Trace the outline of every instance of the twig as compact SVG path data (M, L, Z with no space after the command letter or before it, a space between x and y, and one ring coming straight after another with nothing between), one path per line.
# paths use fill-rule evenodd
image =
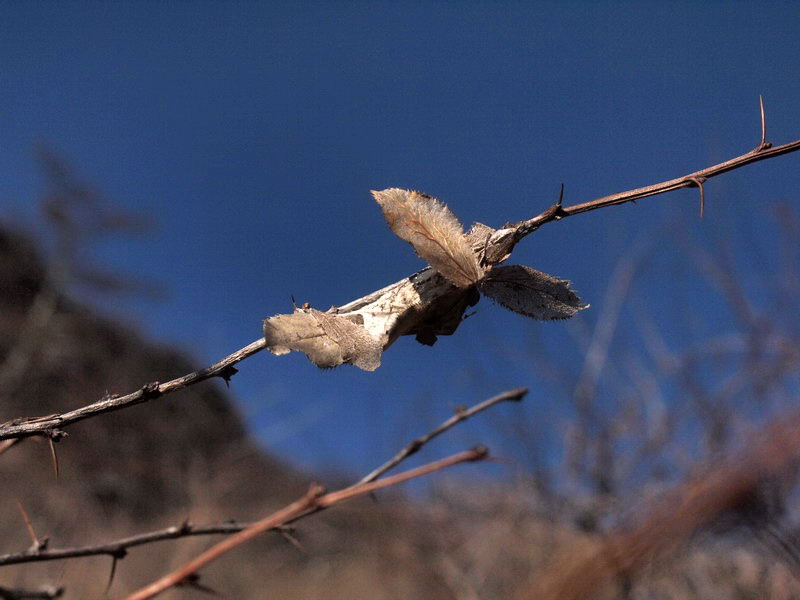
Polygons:
M222 555L264 532L287 522L358 496L362 495L452 466L459 463L480 460L486 457L487 453L485 448L480 447L457 454L387 478L379 481L355 485L336 492L325 494L321 485L312 485L307 493L295 502L255 523L250 527L213 546L182 567L128 596L126 600L146 600L176 585Z
M618 205L644 198L688 187L696 186L702 188L702 183L711 178L755 162L800 150L800 139L780 146L773 146L762 138L762 142L754 150L724 162L668 181L607 196L586 202L565 207L557 203L535 217L506 227L515 230L514 239L515 243L536 230L544 224L578 214L609 206Z
M459 423L499 403L507 401L521 401L528 392L528 388L516 388L497 395L467 409L458 411L452 416L430 432L412 441L388 461L359 480L356 485L373 481L412 455L419 451L422 447L433 439Z
M498 237L491 248L484 248L485 254L506 257L521 239L535 231L544 224L578 214L688 187L697 186L701 193L701 211L705 210L703 183L709 179L748 164L800 150L800 139L774 148L765 138L766 129L762 102L762 141L754 150L725 162L661 183L607 196L590 201L566 207L562 207L562 199L540 214L530 219L506 226L503 230L507 235ZM144 402L218 375L227 381L236 371L233 365L264 349L265 341L261 338L208 367L168 382L147 384L137 391L123 396L108 397L73 411L47 417L28 419L19 419L0 425L0 440L38 436L57 437L65 434L60 428L82 420ZM377 297L405 282L407 279L372 293L339 308L338 313L357 312L360 306L370 304Z
M0 426L0 440L36 436L57 437L64 434L60 428L92 417L142 403L189 386L213 377L221 377L228 379L235 371L233 365L264 349L266 342L260 339L207 367L164 383L150 383L135 392L122 396L109 396L91 404L72 411L46 417L16 419Z
M32 541L31 549L30 551L35 553L46 547L47 543L47 539L42 540L40 541L31 523L27 512L21 502L17 500L18 509Z
M193 526L188 523L136 535L109 542L78 547L56 548L34 552L29 551L0 555L0 566L33 562L40 562L100 555L107 555L117 559L123 558L127 553L128 549L146 544L192 536L232 534L243 530L253 524L247 523L228 522L220 524L201 526Z

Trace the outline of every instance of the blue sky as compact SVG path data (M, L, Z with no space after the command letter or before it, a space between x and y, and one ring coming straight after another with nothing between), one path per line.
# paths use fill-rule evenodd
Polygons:
M418 270L423 264L386 226L368 190L397 186L422 190L445 201L466 225L477 220L494 226L533 216L553 202L563 181L568 205L678 176L747 151L759 141L758 96L766 100L769 138L776 144L800 137L800 10L795 3L538 3L499 2L420 3L4 2L0 36L0 207L8 219L32 223L43 182L32 156L36 143L48 143L115 203L154 217L158 228L144 238L110 240L97 249L97 261L120 271L153 278L168 291L167 299L104 302L102 309L140 327L153 340L175 343L205 365L258 338L262 318L291 309L290 296L323 309L361 296ZM300 354L281 358L262 353L243 363L231 389L262 444L303 466L365 471L460 406L514 386L533 389L524 412L513 406L498 409L498 416L525 415L546 428L560 399L533 370L527 340L535 329L553 354L574 360L565 323L530 323L485 301L455 335L428 349L404 338L386 353L380 370L367 374L349 366L321 373ZM701 293L691 274L668 269L678 230L703 238L763 244L769 258L771 222L763 206L784 197L797 203L800 157L789 155L734 172L707 184L707 217L699 222L696 191L683 191L550 224L520 244L512 259L568 279L592 307L583 317L590 328L602 311L606 285L620 259L637 243L648 247L653 257L637 285L638 303L648 305L677 345L687 336L675 282L681 280L681 298ZM428 458L498 436L474 423L429 449ZM725 328L725 316L711 295L702 297L708 327ZM744 251L742 269L759 267Z

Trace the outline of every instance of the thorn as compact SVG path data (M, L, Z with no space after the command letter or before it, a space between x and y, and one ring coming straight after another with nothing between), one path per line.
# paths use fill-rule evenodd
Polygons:
M37 553L46 548L48 539L39 540L31 523L27 513L24 508L20 500L17 499L17 504L24 523L32 540L32 544L29 551L33 553Z
M225 382L227 387L230 388L230 381L233 376L239 372L237 368L232 365L228 365L221 370L217 375L222 378Z
M48 439L49 444L51 453L51 457L53 462L54 474L56 480L60 479L59 478L59 463L57 453L56 454L55 442L52 436L49 436Z
M708 179L704 177L688 177L686 180L692 182L695 186L699 188L700 194L700 218L704 218L704 208L705 204L704 187L704 182Z
M559 198L557 202L552 205L548 210L547 213L549 213L548 218L554 220L559 220L568 214L563 210L562 206L564 195L564 191L565 187L562 182Z
M118 560L118 558L115 554L112 558L112 561L109 576L105 590L106 596L110 590L114 580L116 572Z
M293 528L291 527L283 526L279 526L276 528L283 538L301 552L307 555L307 552L298 539L293 535L292 536Z
M759 144L753 152L759 152L766 149L772 147L772 143L766 141L766 128L765 111L763 97L762 95L759 96L760 106L761 132L761 140Z
M214 596L220 596L219 592L210 587L200 583L200 576L196 573L192 573L176 585L176 587L184 587L191 588L204 593Z

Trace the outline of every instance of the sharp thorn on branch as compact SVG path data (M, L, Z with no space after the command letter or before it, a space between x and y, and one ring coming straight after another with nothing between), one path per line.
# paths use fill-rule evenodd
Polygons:
M226 387L230 388L230 382L233 376L237 374L240 371L232 365L228 365L221 370L217 375L225 381Z
M699 176L695 177L690 177L686 180L693 183L695 187L698 187L700 194L700 218L704 217L705 198L704 191L704 183L707 179L706 177Z
M52 436L48 436L48 440L51 453L51 457L53 462L54 474L56 480L60 479L59 478L59 463L55 445L55 441Z
M110 590L114 580L117 568L118 559L116 555L112 555L112 561L111 565L108 579L107 584L105 590L106 596Z
M772 147L772 143L766 140L766 124L764 103L762 94L759 96L760 106L761 137L759 145L753 151L757 153Z

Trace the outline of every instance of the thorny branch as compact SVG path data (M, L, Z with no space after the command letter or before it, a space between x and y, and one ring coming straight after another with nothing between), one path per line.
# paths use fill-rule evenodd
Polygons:
M0 567L15 564L48 561L102 555L107 555L117 560L124 558L129 549L146 544L192 536L221 535L237 533L255 525L251 523L229 522L211 525L196 526L187 521L181 524L104 543L75 547L47 549L34 541L34 545L26 551L0 555ZM516 388L499 394L466 409L461 410L431 431L411 442L390 460L361 479L354 485L361 485L373 481L419 450L425 444L434 438L469 418L502 402L509 401L521 401L528 392L527 388ZM26 525L30 528L29 520L25 517ZM290 530L275 528L280 532Z
M754 150L719 164L664 182L611 195L571 206L563 207L560 201L531 219L508 225L492 233L479 250L483 261L495 264L505 260L519 241L547 223L578 214L688 187L698 187L703 194L702 186L708 179L755 162L800 150L800 139L777 147L765 140L765 124L762 111L762 140ZM266 348L265 340L261 338L210 366L165 383L151 382L135 392L122 396L107 397L86 406L65 413L34 418L20 418L0 425L0 440L38 436L47 436L56 441L66 434L61 428L82 420L144 402L213 377L221 377L227 380L237 371L233 365ZM415 278L415 285L430 285L431 303L441 301L450 286L443 287L432 280L430 267L408 278L328 312L333 314L360 317L364 308L383 296L395 294Z
M286 507L268 516L242 531L213 546L182 567L128 596L125 600L146 600L184 581L200 569L224 554L264 532L281 525L327 508L355 497L371 493L460 463L481 460L489 454L485 447L477 447L378 481L357 484L335 492L325 493L322 486L314 484L304 496Z

